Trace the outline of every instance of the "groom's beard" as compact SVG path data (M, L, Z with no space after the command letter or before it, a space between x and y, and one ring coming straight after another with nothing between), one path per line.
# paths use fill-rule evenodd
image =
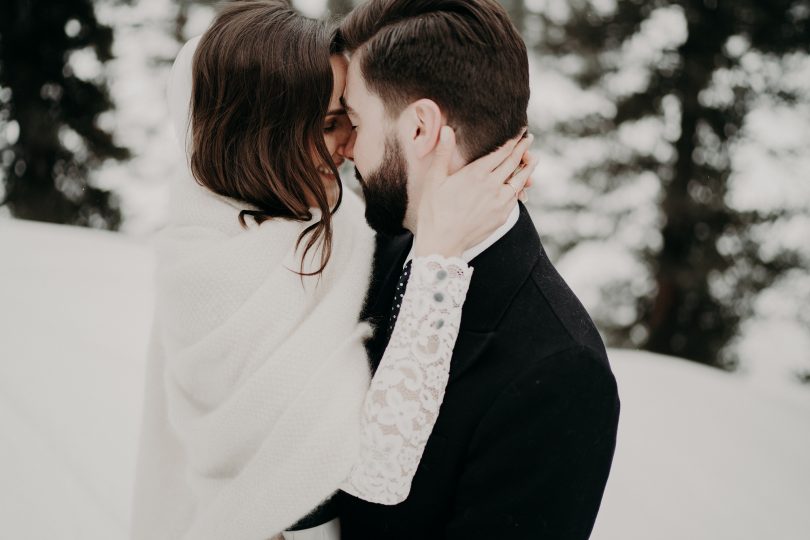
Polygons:
M366 203L365 217L370 227L376 231L391 235L400 234L403 230L403 224L408 204L407 185L407 167L398 141L393 137L386 137L385 148L382 164L364 179L355 166L355 175L362 189Z

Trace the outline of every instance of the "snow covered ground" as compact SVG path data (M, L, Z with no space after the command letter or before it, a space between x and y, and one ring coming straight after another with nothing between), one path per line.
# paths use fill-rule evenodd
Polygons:
M145 344L151 311L150 285L152 261L146 247L130 244L120 235L66 227L2 220L0 228L0 427L0 538L26 540L54 539L113 540L125 538L140 410Z
M151 274L153 262L148 246L110 233L2 219L0 223L0 469L0 539L123 540L126 536L140 410L142 375L152 302ZM623 403L617 455L593 538L597 540L804 540L810 527L810 393L791 387L761 386L745 376L731 375L683 361L639 352L611 351Z

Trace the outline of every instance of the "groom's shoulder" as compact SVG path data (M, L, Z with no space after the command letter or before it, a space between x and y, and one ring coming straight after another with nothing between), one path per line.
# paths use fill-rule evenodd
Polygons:
M546 327L562 334L559 338L567 337L570 346L583 346L604 354L604 345L600 335L591 317L577 296L547 256L545 250L541 250L540 256L531 273L528 282L535 292L534 300L546 318L553 318Z
M467 329L494 332L499 353L507 350L518 355L517 363L546 356L568 348L585 347L605 357L603 342L595 325L585 308L552 263L543 245L540 234L527 209L522 204L520 216L511 231L473 261L475 272L462 317L462 325Z
M524 286L522 302L518 300L519 308L511 317L528 317L539 331L528 340L523 356L523 375L517 379L534 381L540 378L556 386L568 386L571 390L582 385L589 386L595 391L599 388L604 397L617 398L616 382L601 335L586 309L550 260L541 245L540 254Z
M541 245L540 255L499 329L511 344L503 345L516 353L511 390L530 400L545 400L552 392L563 399L586 396L601 403L612 414L617 413L619 405L617 382L602 337L586 309L550 260ZM526 328L537 329L529 333Z

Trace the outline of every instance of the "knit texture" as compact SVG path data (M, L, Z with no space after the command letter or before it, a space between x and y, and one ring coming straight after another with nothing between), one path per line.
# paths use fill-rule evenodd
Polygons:
M244 205L209 192L189 180L173 186L169 226L159 234L155 324L148 362L144 414L133 513L132 539L264 540L297 521L335 491L358 459L361 412L370 377L363 341L370 333L367 324L357 322L366 292L374 246L373 235L364 220L362 204L353 193L345 192L341 208L335 213L332 257L321 277L299 277L302 250L294 247L299 234L310 224L276 219L243 229L236 218ZM304 271L316 270L321 258L316 252L306 258Z

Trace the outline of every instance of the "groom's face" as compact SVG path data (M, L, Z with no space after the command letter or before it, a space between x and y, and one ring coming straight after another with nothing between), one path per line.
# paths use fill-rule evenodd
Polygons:
M392 235L402 233L408 204L407 179L407 170L401 146L395 136L390 135L386 138L382 162L373 170L364 175L360 171L355 165L355 175L363 191L366 203L365 217L370 227L376 231Z
M344 156L355 161L355 174L366 198L366 218L372 229L389 234L402 232L408 206L408 165L392 119L388 118L382 100L368 91L360 73L358 62L350 62L343 98L343 104L354 128L352 135L344 150Z

